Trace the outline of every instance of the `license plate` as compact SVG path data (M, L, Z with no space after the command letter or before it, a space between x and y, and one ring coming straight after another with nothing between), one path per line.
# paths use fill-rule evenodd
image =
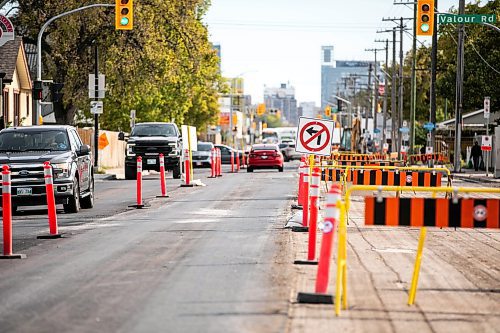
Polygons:
M147 163L148 165L152 165L156 164L156 159L147 159Z
M22 196L27 196L32 195L32 188L17 188L17 195Z
M267 156L261 156L262 159L267 159L269 157Z

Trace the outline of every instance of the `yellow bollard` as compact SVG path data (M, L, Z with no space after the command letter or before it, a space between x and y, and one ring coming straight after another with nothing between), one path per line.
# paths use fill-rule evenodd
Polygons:
M417 252L414 269L411 286L409 295L408 300L408 305L413 305L415 299L418 282L420 268L422 257L423 248L426 235L426 227L421 227L419 240Z
M337 275L336 286L335 303L335 312L336 316L340 316L341 306L343 304L343 309L347 309L347 282L346 251L346 223L345 219L346 215L345 205L342 203L340 203L340 217L338 233L338 243L337 266Z

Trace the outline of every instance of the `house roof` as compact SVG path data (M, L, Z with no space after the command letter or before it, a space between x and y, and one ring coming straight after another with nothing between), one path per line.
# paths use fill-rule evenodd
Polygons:
M22 37L16 37L15 39L7 42L2 46L0 48L0 72L6 73L5 80L12 80L16 66L18 56L22 41Z
M484 113L484 109L480 109L475 111L464 114L462 116L464 123L467 123L467 119L475 116L479 116L481 125L485 125L486 124L486 120L482 117L481 117ZM454 125L455 121L455 118L451 118L453 119L446 120L437 124L438 129L439 128L443 128L452 125ZM490 116L490 122L491 122L499 115L498 111L491 111ZM477 119L472 119L475 120Z
M22 37L16 37L14 40L6 42L3 46L0 47L0 72L6 73L5 78L7 80L13 80L16 69L20 87L24 89L31 89L32 85L31 82L31 78L28 66L24 45L22 41Z

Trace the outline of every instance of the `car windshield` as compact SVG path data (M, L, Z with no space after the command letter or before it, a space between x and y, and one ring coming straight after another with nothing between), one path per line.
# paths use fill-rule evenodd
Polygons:
M208 144L198 144L197 146L197 150L200 151L210 151L212 149L212 145Z
M274 146L257 146L253 147L254 152L255 151L260 150L275 150L276 152L277 148Z
M152 136L164 136L169 137L176 136L176 132L174 126L171 124L156 124L154 125L150 124L144 125L136 125L131 132L131 136L145 137Z
M0 151L6 152L7 151L36 151L40 150L45 151L66 151L70 149L68 137L66 132L61 130L39 131L21 131L9 131L0 133Z

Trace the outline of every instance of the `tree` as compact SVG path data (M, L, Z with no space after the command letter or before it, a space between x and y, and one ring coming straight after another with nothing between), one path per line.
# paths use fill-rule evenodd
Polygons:
M130 110L135 108L138 121L175 121L181 123L186 121L191 125L200 126L213 121L218 111L217 98L221 81L216 54L208 40L208 33L201 20L209 5L209 0L176 0L170 1L149 0L134 2L134 29L130 31L114 31L114 10L101 8L87 10L64 17L51 24L44 35L42 44L43 78L49 78L64 84L62 105L56 112L57 123L73 124L77 110L82 110L86 117L90 116L87 88L88 73L93 73L93 44L98 43L100 72L105 74L107 89L104 101L104 112L100 118L101 125L108 129L128 128ZM33 0L20 0L18 13L14 19L17 29L29 41L34 42L40 28L49 18L66 11L91 3L91 1Z

